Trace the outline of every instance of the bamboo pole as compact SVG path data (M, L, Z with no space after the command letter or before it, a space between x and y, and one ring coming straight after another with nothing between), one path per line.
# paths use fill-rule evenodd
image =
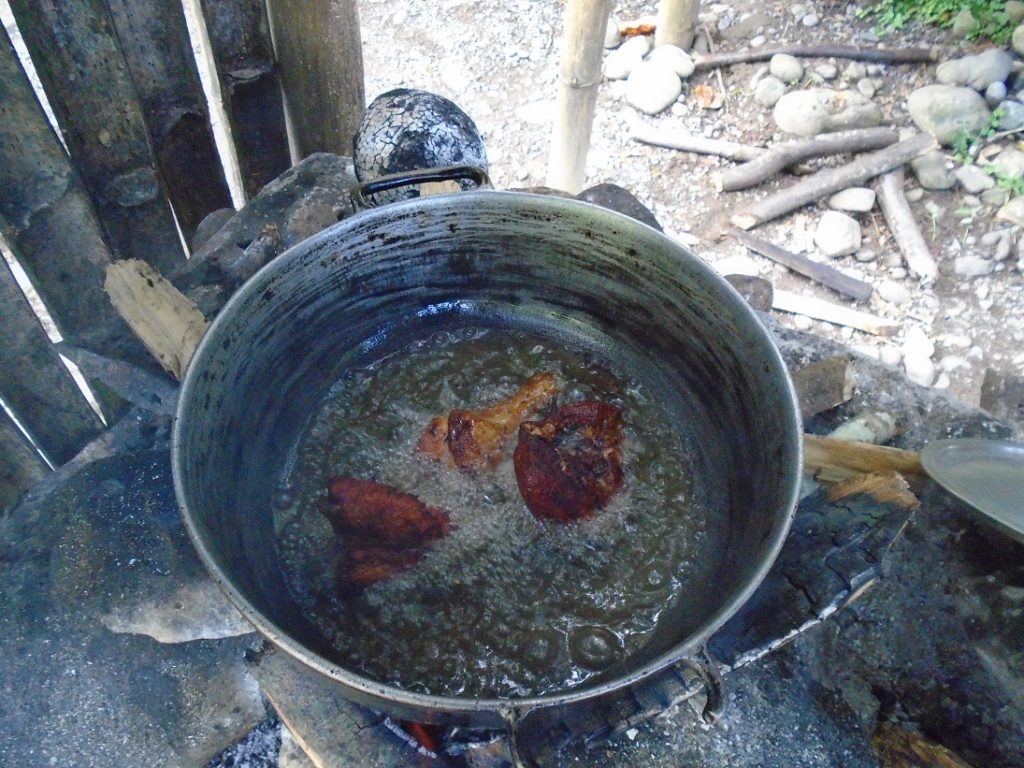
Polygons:
M598 90L602 77L602 60L604 35L611 8L611 0L570 0L566 10L561 69L561 84L557 100L547 174L547 186L576 194L582 190Z
M690 50L694 41L697 25L700 4L699 0L661 0L658 10L655 35L655 46L673 45L685 50Z

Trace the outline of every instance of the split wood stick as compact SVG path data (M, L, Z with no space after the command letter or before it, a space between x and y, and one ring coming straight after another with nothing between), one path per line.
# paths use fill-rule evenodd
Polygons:
M835 439L806 434L803 438L804 448L804 469L813 473L824 471L834 476L843 475L848 478L857 475L878 473L887 474L895 472L905 476L926 477L918 452L854 441Z
M849 357L838 356L811 363L793 372L791 376L796 392L802 419L807 420L817 414L831 409L852 399L854 389L853 366Z
M919 500L911 490L905 478L897 472L885 473L860 474L841 481L828 490L828 500L833 503L858 494L867 495L884 505L892 504L909 509L917 509L920 505Z
M720 191L735 191L751 187L771 177L776 173L805 159L854 152L860 152L887 147L899 141L898 131L887 127L878 127L825 134L816 137L796 140L774 145L760 156L749 162L726 170L714 177L715 186Z
M773 309L780 311L803 315L835 324L849 327L875 335L888 336L894 335L901 326L898 322L890 320L811 297L776 289L773 300Z
M878 755L882 768L971 768L971 766L958 755L944 746L930 741L916 734L889 723L881 723L871 739L871 745Z
M681 131L663 130L641 125L635 128L631 138L642 143L688 152L720 156L732 160L743 162L751 161L765 153L765 149L722 140L708 139L704 137L691 135Z
M131 259L112 263L108 266L104 287L114 307L150 352L171 375L180 380L183 376L194 351L207 328L207 322L195 305L156 270L141 260Z
M877 181L875 187L878 194L880 206L890 231L900 250L909 269L924 280L932 280L938 275L937 263L917 223L904 193L904 173L901 167L882 175Z
M746 205L731 220L735 226L747 230L774 219L844 188L856 185L889 171L937 147L935 139L927 133L919 133L910 138L884 149L865 155L843 166L822 170L787 188Z
M693 58L697 69L706 69L735 64L770 60L775 54L787 54L797 57L826 58L831 57L885 63L914 63L940 61L942 51L938 47L897 49L865 48L838 46L785 46L700 56Z
M867 301L872 295L874 289L870 284L844 274L825 264L816 262L802 255L791 252L737 228L732 228L729 233L751 250L791 269L842 294L859 301Z

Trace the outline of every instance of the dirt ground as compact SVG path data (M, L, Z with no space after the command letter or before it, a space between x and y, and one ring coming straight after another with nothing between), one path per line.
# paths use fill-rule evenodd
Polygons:
M493 183L499 189L544 184L554 101L556 97L564 2L533 0L489 3L478 0L360 0L368 100L393 87L422 88L451 98L470 114L485 135ZM860 262L850 255L832 263L840 269L877 286L884 280L895 280L910 293L910 301L895 306L876 295L854 308L901 321L900 333L887 339L799 316L775 313L781 323L840 341L863 353L893 359L910 327L921 328L935 345L936 382L969 404L977 405L985 368L1024 374L1022 277L1014 254L987 277L966 277L953 273L953 258L978 251L982 235L1007 225L995 222L993 206L965 215L962 190L928 192L912 206L940 264L939 278L927 287L907 275L879 209L860 216L865 247L879 254L874 262ZM637 111L624 98L624 81L604 81L600 90L585 183L615 182L632 191L653 210L667 231L724 272L758 273L779 288L851 306L852 302L747 250L730 239L714 242L715 218L744 200L790 182L782 177L749 192L717 193L710 176L729 161L643 145L629 138L637 123L752 144L784 139L771 120L771 110L753 101L751 81L763 64L742 64L697 74L685 82L682 96L671 108L651 118ZM856 4L814 0L797 5L749 0L702 4L703 27L714 51L739 50L761 35L767 45L786 44L878 45L871 21L855 18ZM910 126L905 96L916 88L935 82L933 65L902 65L873 70L883 84L874 98L893 126ZM890 47L949 45L950 58L986 47L959 41L948 31L914 24L881 42ZM791 249L826 209L823 202L758 230L759 235ZM721 110L702 110L688 94L698 83L725 89L726 103ZM616 2L612 14L622 22L655 14L656 2ZM813 28L800 23L808 12L821 18ZM841 75L828 87L848 88L854 85ZM832 60L842 74L848 61ZM809 59L808 68L829 62ZM908 172L908 187L917 186Z

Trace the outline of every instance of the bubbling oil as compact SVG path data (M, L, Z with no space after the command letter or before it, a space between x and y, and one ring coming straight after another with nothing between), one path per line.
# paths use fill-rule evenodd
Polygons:
M280 562L293 597L333 646L337 663L376 680L420 693L481 698L535 696L580 685L644 646L664 609L687 596L708 536L708 505L694 487L690 446L658 399L638 381L587 352L528 332L485 328L437 332L368 365L349 370L337 381L299 442L296 459L273 502ZM552 371L563 384L558 404L589 399L605 400L621 407L625 424L623 451L624 487L589 520L566 525L533 518L519 494L512 464L513 435L497 468L471 473L450 469L415 452L416 443L432 418L458 408L485 408L515 392L533 373ZM342 475L385 483L450 512L454 531L430 545L427 555L413 567L352 597L338 593L333 570L346 545L316 508L329 476Z

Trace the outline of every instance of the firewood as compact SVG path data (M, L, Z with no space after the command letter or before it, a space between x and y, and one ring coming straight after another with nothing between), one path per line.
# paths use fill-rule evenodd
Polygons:
M802 419L806 420L821 412L828 410L848 401L852 398L854 389L853 368L850 358L843 356L838 356L814 362L792 373L792 379L796 392Z
M642 143L692 153L715 155L732 160L744 162L750 161L762 155L766 149L722 140L710 139L678 131L658 129L641 125L634 128L631 138Z
M858 441L879 445L887 443L895 435L896 429L895 417L890 413L880 411L864 410L851 419L840 425L829 433L828 437L835 439L842 439Z
M697 69L707 69L741 63L746 63L770 60L775 54L786 54L798 57L821 58L836 58L885 63L914 63L940 61L942 52L938 47L897 49L863 48L840 46L784 46L780 47L746 50L735 52L698 56L693 59Z
M721 191L735 191L748 188L768 179L776 173L805 159L884 148L897 142L899 138L897 131L886 127L872 128L844 131L781 143L771 147L759 157L737 167L730 168L714 177L715 188Z
M753 251L855 300L866 301L872 296L874 289L870 284L848 276L829 266L812 260L802 255L791 252L737 228L731 228L730 234Z
M903 190L904 173L901 166L881 176L875 186L884 217L909 269L923 279L930 280L937 276L937 263L916 221Z
M948 748L930 741L921 736L889 723L881 723L872 738L872 747L878 755L883 768L972 768L969 764Z
M934 138L926 133L920 133L887 148L860 157L850 163L837 168L825 169L789 187L760 200L749 203L731 218L732 223L741 229L748 230L827 196L841 189L859 184L901 166L920 155L937 147Z
M773 302L773 309L780 311L804 315L838 325L849 327L875 335L888 336L894 335L900 329L900 323L814 298L782 290L775 290Z
M896 471L903 476L926 477L917 452L854 441L840 440L804 434L804 469L826 481L835 482L873 473L888 474Z
M921 506L917 496L911 491L908 482L898 473L892 473L876 473L859 475L842 481L831 487L828 492L828 501L835 502L860 494L868 495L884 506L890 504L913 510Z

